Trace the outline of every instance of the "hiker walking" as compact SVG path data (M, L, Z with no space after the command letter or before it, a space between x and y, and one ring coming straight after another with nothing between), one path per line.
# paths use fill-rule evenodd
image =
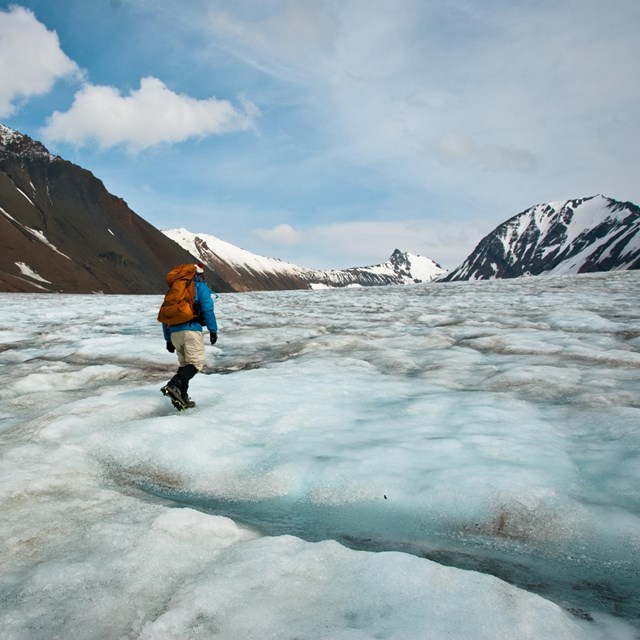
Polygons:
M168 396L176 409L181 410L194 407L196 403L188 397L189 381L204 367L205 361L204 340L202 331L204 325L208 329L210 342L213 346L217 340L217 325L212 294L204 279L204 268L202 263L180 265L169 272L167 276L168 290L157 318L163 324L163 332L167 350L178 355L179 367L177 372L161 390L164 395Z

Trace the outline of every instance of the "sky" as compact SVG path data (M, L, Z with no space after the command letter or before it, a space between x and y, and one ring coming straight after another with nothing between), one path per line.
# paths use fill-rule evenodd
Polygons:
M253 252L316 268L342 268L383 262L397 248L430 257L446 268L455 268L496 225L536 204L599 194L640 205L640 81L638 77L640 4L637 0L219 0L33 0L0 2L0 122L43 142L51 152L91 170L113 194L123 198L135 212L160 229L184 227L195 233L209 233Z

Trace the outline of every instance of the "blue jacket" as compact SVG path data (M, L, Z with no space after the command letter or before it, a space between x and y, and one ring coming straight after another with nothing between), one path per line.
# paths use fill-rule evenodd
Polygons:
M201 276L196 276L195 281L195 302L200 306L200 316L203 320L209 332L216 333L218 329L215 314L213 301L211 292L208 286L204 281ZM176 325L170 326L163 323L163 332L165 341L170 341L170 334L176 332L185 330L202 332L203 325L196 320Z

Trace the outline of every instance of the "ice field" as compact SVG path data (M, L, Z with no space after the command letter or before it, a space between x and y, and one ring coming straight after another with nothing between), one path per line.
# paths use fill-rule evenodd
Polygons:
M161 297L0 294L0 637L5 640L387 639L638 639L640 627L640 271L590 275L363 289L221 295L215 306L220 328L218 344L207 347L208 370L192 380L190 392L198 407L178 414L159 390L176 369L175 355L167 353L156 316Z

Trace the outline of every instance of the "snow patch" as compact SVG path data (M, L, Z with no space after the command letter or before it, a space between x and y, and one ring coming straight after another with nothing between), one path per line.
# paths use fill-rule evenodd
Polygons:
M20 270L22 274L36 280L46 283L51 284L51 282L40 276L38 273L23 262L17 262L15 263Z
M20 188L16 186L16 190L25 197L30 204L35 207L34 203L33 202Z
M0 206L0 212L13 222L17 224L28 232L41 242L60 255L70 260L71 258L57 249L57 247L48 240L42 231L28 227L24 225L18 221L8 213Z
M21 226L22 226L21 223L20 223L7 212L1 207L0 208L0 213L1 213L10 220Z
M58 250L57 247L48 240L42 231L28 227L24 225L20 225L25 229L41 242L60 255L64 257L69 260L72 259L67 255Z

